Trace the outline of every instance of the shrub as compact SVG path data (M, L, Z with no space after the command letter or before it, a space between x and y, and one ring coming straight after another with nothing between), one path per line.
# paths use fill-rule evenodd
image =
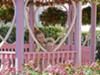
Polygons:
M15 26L12 30L12 31L8 39L7 40L8 43L14 43L16 40L16 29ZM0 34L4 39L9 29L9 27L7 26L3 26L1 27L0 28ZM28 30L25 30L24 42L27 43L29 40L29 34ZM1 43L1 38L0 41Z
M52 38L56 39L62 34L66 32L64 31L66 31L64 27L60 26L43 26L45 27L39 29L44 33L44 35L47 37L54 37Z

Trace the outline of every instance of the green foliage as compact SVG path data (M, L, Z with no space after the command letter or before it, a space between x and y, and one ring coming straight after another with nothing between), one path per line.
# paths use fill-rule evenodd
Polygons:
M7 40L8 43L12 43L16 41L16 29L15 26L12 30L12 31L8 39ZM1 28L0 26L0 34L4 39L6 35L9 29L10 28L6 26L2 26ZM24 42L27 43L29 39L29 34L28 30L25 30ZM0 43L2 41L0 38Z
M90 7L83 9L82 19L84 20L82 20L83 24L90 24L91 20L91 7Z
M39 29L44 33L44 35L47 37L54 37L52 38L57 39L57 37L59 37L63 32L64 34L66 30L61 26L46 26L42 28Z
M12 43L16 40L16 36L15 38L16 32L16 28L14 27L8 39L7 38L7 42ZM0 26L0 34L4 39L9 29L9 27L2 26L1 28Z
M6 19L5 17L6 21L11 21L13 19L14 13L14 8L11 7L11 8L6 9L6 17L7 15Z
M14 12L14 8L12 7L5 9L4 8L0 8L0 20L11 21L13 18Z
M67 14L61 10L54 7L51 7L49 8L43 12L40 16L40 19L44 25L49 25L52 24L50 25L60 24L64 25L67 19ZM84 9L83 8L82 20L83 24L90 24L91 22L91 7L89 7ZM98 4L97 7L97 25L100 25L100 4ZM65 15L65 16L64 17L64 15Z
M83 24L90 24L91 22L91 7L90 7L83 9L83 13L82 17L83 21L82 19ZM100 25L100 4L98 4L97 7L97 25Z
M24 40L24 42L27 43L29 42L29 32L27 28L25 31Z
M100 4L98 5L97 6L97 23L100 27Z
M29 68L34 66L27 63L28 66L24 67L26 68L25 73L28 73L28 75L100 75L100 61L96 61L98 62L94 62L90 65L84 65L78 66L74 66L70 63L64 64L58 64L49 66L49 64L46 69L41 71L41 72L37 70L33 69L31 69Z
M100 61L100 31L98 32L97 33L97 49L98 53L97 54L96 59L99 59Z
M1 28L0 26L0 35L3 37L5 37L9 29L9 27L2 26Z
M67 13L62 10L59 9L55 7L49 7L48 9L44 10L42 14L40 16L40 20L42 21L43 25L52 25L59 24L64 25L67 19Z
M5 17L6 11L5 9L1 8L0 9L0 19L2 20L6 19L3 17Z

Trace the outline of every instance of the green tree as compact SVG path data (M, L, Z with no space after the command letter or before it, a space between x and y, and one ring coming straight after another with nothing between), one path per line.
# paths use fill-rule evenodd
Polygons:
M100 4L98 5L97 6L97 23L100 27Z
M40 16L40 20L42 21L43 25L52 25L59 24L64 25L67 19L67 13L62 10L59 9L55 7L49 7L48 9L44 10L42 14Z
M14 13L14 8L12 0L0 0L0 20L3 20L7 22L7 21L11 21L13 19Z
M83 19L82 22L84 24L90 24L91 22L91 7L86 7L88 8L83 9L83 13L82 18ZM100 4L98 4L97 7L97 25L99 25L100 27Z

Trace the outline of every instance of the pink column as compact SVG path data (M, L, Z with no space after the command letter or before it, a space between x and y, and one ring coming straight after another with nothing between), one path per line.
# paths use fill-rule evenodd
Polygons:
M22 70L23 68L22 64L23 66L23 55L24 51L23 53L24 49L24 0L16 0L16 70L17 72Z
M96 3L91 3L92 7L91 8L91 29L90 42L90 51L91 49L90 53L90 57L91 63L95 61L95 57L96 47L96 19L97 15L96 17L97 11Z
M32 3L34 2L30 2L29 7L29 23L32 30L34 31L34 11L33 4ZM30 49L29 47L30 51L32 51L34 50L34 42L30 34L29 37L29 41Z
M69 4L69 8L68 15L68 25L70 28L70 26L72 19L72 5ZM68 38L68 45L69 45L73 44L71 42L71 38L72 32L71 32Z
M70 3L69 7L68 18L68 25L70 28L71 22L72 24L73 12L73 7ZM72 44L73 46L74 36L73 38L74 34L74 27L68 37L68 40L69 50L73 49L71 47Z
M76 7L77 11L76 9L77 13L76 19L75 30L75 49L77 52L76 59L76 63L80 65L81 65L82 61L81 47L81 32L82 18L82 12L81 8L82 4L80 0L79 3L78 1L76 5L77 9Z

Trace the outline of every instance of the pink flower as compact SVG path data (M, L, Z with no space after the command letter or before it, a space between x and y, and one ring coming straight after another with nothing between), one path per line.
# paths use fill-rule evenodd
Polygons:
M76 72L72 75L78 75L78 73Z
M55 70L56 73L60 71L59 70L57 67Z
M59 66L50 66L52 67L48 67L46 71L50 72L51 73L58 73L62 75L67 75L66 72L66 71L63 67Z
M94 62L89 66L92 67L96 67L96 62Z

